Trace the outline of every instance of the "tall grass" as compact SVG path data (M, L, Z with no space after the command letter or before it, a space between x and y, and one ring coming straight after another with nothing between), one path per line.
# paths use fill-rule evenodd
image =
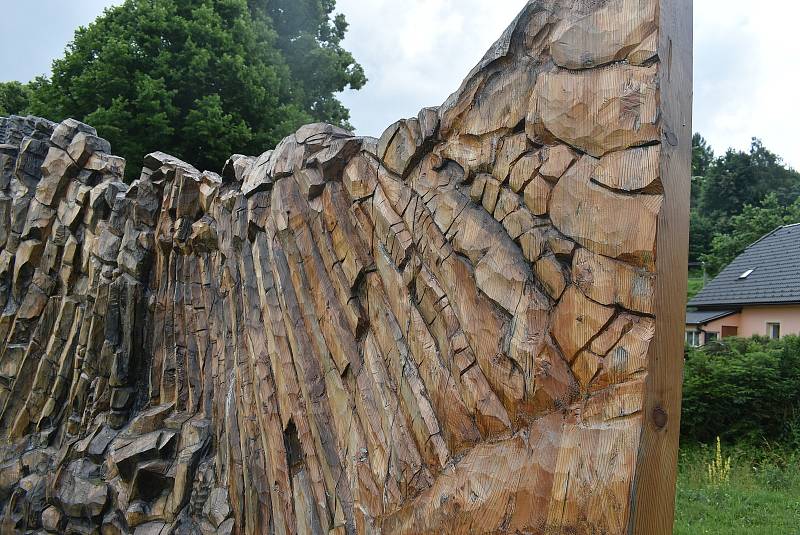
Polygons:
M760 447L730 447L723 443L718 454L714 446L692 445L684 447L680 452L675 524L674 533L678 535L794 535L800 534L800 455L794 450L765 443ZM725 478L709 476L709 466L718 465L720 458L723 466L730 457L730 467Z

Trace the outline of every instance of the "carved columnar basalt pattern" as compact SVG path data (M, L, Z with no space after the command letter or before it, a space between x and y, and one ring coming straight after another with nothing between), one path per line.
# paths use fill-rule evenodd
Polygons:
M0 122L0 402L2 531L7 532L116 533L424 534L623 534L630 522L651 345L656 332L657 236L664 195L661 176L662 130L657 0L534 0L520 15L446 103L390 126L379 139L358 137L331 125L308 124L259 157L234 155L219 176L159 152L146 156L141 177L128 186L122 181L124 163L92 128L79 122L10 117Z

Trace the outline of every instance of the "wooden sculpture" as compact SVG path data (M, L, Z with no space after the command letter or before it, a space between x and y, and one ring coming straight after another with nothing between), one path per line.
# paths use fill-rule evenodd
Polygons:
M0 153L0 496L2 533L145 534L662 534L671 533L678 433L687 238L691 109L691 0L532 0L445 104L396 123L378 139L360 137L326 124L306 125L260 157L234 155L219 176L158 152L146 157L141 178L128 186L122 180L124 164L91 127L70 119L57 125L34 117L3 119Z

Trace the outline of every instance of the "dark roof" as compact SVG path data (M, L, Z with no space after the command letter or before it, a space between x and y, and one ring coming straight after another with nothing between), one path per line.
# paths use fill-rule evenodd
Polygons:
M693 325L703 325L712 321L737 313L737 310L713 310L711 311L687 311L686 318L686 324Z
M800 223L779 228L763 237L751 245L730 264L697 295L688 304L693 307L725 307L760 304L777 304L800 303ZM741 277L750 270L754 270L746 278Z

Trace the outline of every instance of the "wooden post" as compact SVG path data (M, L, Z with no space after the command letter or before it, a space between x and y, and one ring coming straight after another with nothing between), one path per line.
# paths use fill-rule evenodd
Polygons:
M646 393L645 422L640 446L636 480L632 497L634 514L629 534L669 534L673 532L677 456L680 430L681 392L683 373L686 291L687 279L684 275L687 267L691 176L693 65L693 0L660 0L660 29L659 44L661 103L663 117L662 158L660 165L665 200L659 222L657 269L660 274L656 288L657 329L649 357L650 361Z

